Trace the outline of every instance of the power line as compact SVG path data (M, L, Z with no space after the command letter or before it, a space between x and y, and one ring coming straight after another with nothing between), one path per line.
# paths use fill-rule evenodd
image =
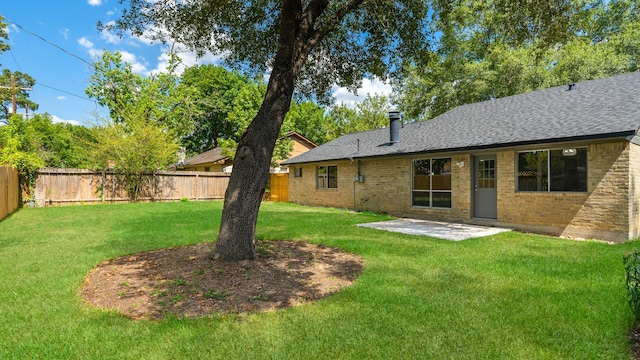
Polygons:
M14 60L14 62L15 62L17 66L19 71L22 72L22 70L19 64L18 63L14 53L13 52L11 48L9 48L9 52Z
M89 66L94 66L81 57L72 53L61 47L49 41L41 36L34 33L25 28L8 18L4 17L4 20L10 22L16 26L24 31L57 48L65 53L78 59ZM93 102L95 103L95 101L83 96L77 95L67 91L44 84L35 81L35 84L69 95L74 97ZM21 71L20 67L11 48L9 50L14 60L20 71Z
M86 97L85 97L68 92L54 87L50 86L37 82L36 83L36 84L50 89L64 93L81 99L93 102L95 103L95 101Z
M33 32L30 31L13 21L5 17L4 19L13 24L24 31L38 38L48 44L57 48L67 54L78 59L84 63L90 66L94 66L83 58L77 55L70 52L58 45Z

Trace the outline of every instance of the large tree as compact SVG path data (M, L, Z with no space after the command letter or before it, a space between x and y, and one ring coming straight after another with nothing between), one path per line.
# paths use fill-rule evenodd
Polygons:
M234 109L239 94L246 86L256 86L250 79L236 72L230 71L221 66L209 65L201 65L187 68L181 76L179 88L191 88L195 90L195 103L200 113L194 117L194 127L192 132L183 138L181 142L186 149L187 156L192 156L211 149L219 145L219 139L225 139L232 138L237 130L237 125L228 116Z
M50 114L37 114L29 118L18 115L12 115L8 125L0 127L0 166L5 165L15 166L19 170L22 188L27 194L32 194L32 189L35 184L35 175L38 168L45 167L78 168L86 167L89 163L86 145L92 138L90 129L84 127L61 123L53 123Z
M342 104L332 107L328 115L329 120L327 128L327 140L331 140L348 133L370 130L384 127L388 125L387 113L389 108L389 102L386 96L378 94L369 95L361 102L352 107Z
M572 16L572 24L564 39L558 38L552 46L545 46L545 39L537 39L523 43L513 42L509 32L492 32L495 15L492 9L474 6L472 1L445 16L434 25L442 32L442 39L433 62L428 66L414 65L406 68L406 75L401 84L396 84L397 102L408 117L414 119L429 119L459 105L487 100L569 83L604 77L637 70L640 53L640 12L637 1L627 0L605 1L595 1L576 10Z
M436 36L430 26L431 21L450 9L449 1L401 0L177 0L127 0L128 6L114 26L140 35L151 34L164 39L168 37L202 53L208 51L224 54L229 64L258 73L271 69L266 93L260 109L239 142L232 175L226 194L219 235L214 252L214 257L228 262L255 258L254 236L259 207L268 178L271 155L296 88L303 93L315 93L322 100L334 84L356 88L364 76L386 77L405 62L428 62L431 42ZM498 0L484 3L495 8L498 15L502 15L501 30L509 31L515 42L543 33L545 39L564 35L568 24L572 1L563 1Z
M167 168L171 164L176 164L179 139L191 132L193 128L191 119L200 114L194 103L196 91L189 87L178 87L178 78L173 71L179 62L178 58L170 54L168 71L146 76L134 73L130 64L123 62L119 53L112 53L105 51L102 56L102 60L95 62L90 84L85 91L87 95L96 99L100 105L106 106L111 114L95 131L96 142L94 158L100 161L96 166L104 168L111 163L126 187L129 198L134 201L145 195L143 192L152 178L148 177L148 173Z
M28 74L17 71L13 72L8 69L3 69L0 75L0 122L7 124L11 115L19 109L25 109L25 111L33 111L38 109L38 104L29 99L29 92L35 84L35 79Z
M4 68L0 74L0 122L8 125L10 116L20 108L31 110L37 110L38 105L29 99L28 89L31 89L35 84L35 80L27 74L17 71L13 72ZM5 51L9 50L7 26L4 20L4 17L0 16L0 55Z
M99 104L108 108L113 122L125 125L133 117L139 117L172 131L178 137L185 136L193 130L193 119L200 113L194 103L198 92L191 87L178 87L178 77L174 71L181 61L175 54L169 54L169 64L167 70L145 76L134 72L131 64L122 61L121 53L104 51L101 60L94 63L94 72L91 76L89 86L84 90L88 96L97 100Z

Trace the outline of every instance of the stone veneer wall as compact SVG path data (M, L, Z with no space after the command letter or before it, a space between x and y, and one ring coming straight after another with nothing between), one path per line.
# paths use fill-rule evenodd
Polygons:
M639 235L640 229L640 147L624 141L588 145L588 193L530 192L515 192L515 166L517 151L500 151L496 153L497 165L498 203L497 221L490 224L528 231L579 238L595 238L620 242ZM325 206L387 213L398 216L457 222L474 222L471 205L472 193L471 183L473 160L470 154L452 155L452 209L411 208L411 158L395 158L360 160L360 174L366 178L364 182L353 182L358 170L358 160L309 164L303 165L303 178L293 178L293 170L289 175L289 198L291 202L315 206ZM317 165L338 165L338 189L316 189L316 169Z

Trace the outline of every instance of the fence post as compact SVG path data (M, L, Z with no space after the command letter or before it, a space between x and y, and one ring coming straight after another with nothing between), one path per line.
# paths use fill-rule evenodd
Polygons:
M104 203L105 199L106 183L106 174L105 170L102 170L102 174L101 193L101 203Z
M153 171L152 176L152 193L151 202L155 202L156 192L156 171Z
M199 199L199 188L198 186L199 176L196 172L195 182L194 187L195 185L195 200L198 201Z

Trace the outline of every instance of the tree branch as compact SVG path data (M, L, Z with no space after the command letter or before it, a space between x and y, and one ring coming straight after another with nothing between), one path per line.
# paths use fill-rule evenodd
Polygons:
M324 25L320 28L314 31L312 35L307 42L307 46L310 50L316 47L328 33L336 29L345 16L352 12L362 5L366 0L352 0L343 7L337 10L333 15L329 17ZM324 2L324 0L317 0L311 2L308 8L308 11L317 11L318 9L312 5L315 3ZM314 23L321 14L322 13L314 13L315 14Z

